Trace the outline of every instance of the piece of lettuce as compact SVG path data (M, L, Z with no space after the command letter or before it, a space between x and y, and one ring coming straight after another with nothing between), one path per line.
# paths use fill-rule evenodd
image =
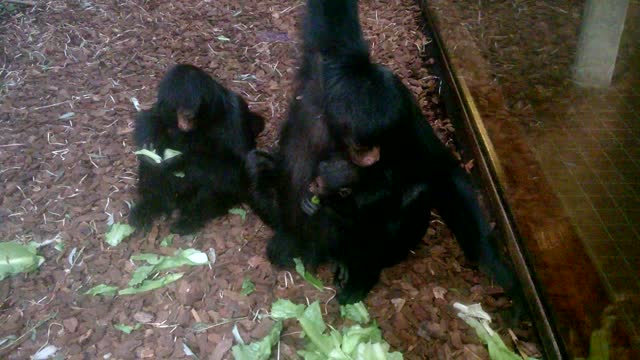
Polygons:
M162 162L162 157L159 155L154 151L146 149L142 149L135 152L133 152L137 155L140 155L145 156L149 158L158 164Z
M256 286L255 285L249 278L245 278L243 281L241 288L240 294L244 296L248 296L250 294L255 291Z
M271 317L277 320L296 318L302 328L304 336L308 341L304 349L298 351L298 355L307 360L375 360L379 359L398 360L403 358L400 352L389 352L389 345L383 340L380 329L374 324L367 327L356 325L338 330L327 326L323 319L318 300L307 307L300 304L295 304L288 300L280 299L272 304ZM362 303L356 306L345 309L345 313L357 314L356 318L362 320L368 317L368 312Z
M134 272L131 279L128 284L130 287L134 287L142 283L154 275L161 271L176 268L185 265L195 266L200 265L205 265L209 263L207 255L199 250L193 249L184 249L186 250L177 249L173 256L165 256L149 253L144 253L131 256L131 260L136 261L144 261L149 265L138 266Z
M284 320L292 318L296 318L301 317L305 310L305 306L301 304L296 304L287 299L278 299L276 302L272 303L271 312L270 316L275 320Z
M489 356L492 360L522 360L522 357L515 353L506 346L498 334L493 331L489 325L491 318L482 308L480 304L473 304L468 306L460 303L454 303L454 308L460 311L456 314L472 328L473 328L480 339L487 345ZM536 360L533 358L529 358L529 360Z
M105 241L111 246L114 247L121 243L121 241L129 236L135 232L135 228L127 224L119 223L115 223L109 227L109 231L107 232Z
M281 321L277 321L273 326L269 334L260 340L249 344L237 344L232 347L232 353L235 360L266 360L270 358L272 348L279 340L283 325Z
M30 272L37 269L44 261L44 257L38 255L36 246L30 245L24 245L14 241L8 242L0 242L0 280L19 273Z
M306 271L304 265L300 259L298 258L294 258L295 266L295 268L299 275L302 277L309 283L317 289L321 291L323 291L323 283L312 274Z
M133 326L121 324L115 324L114 327L115 328L127 334L129 334L133 331L138 329L142 326L139 323Z
M340 306L340 313L343 318L349 319L361 324L367 324L370 320L370 316L366 308L362 302Z
M182 154L182 152L172 149L168 148L164 150L164 152L162 160L165 161L169 159Z
M112 296L116 295L117 291L118 291L118 287L114 286L110 286L105 284L99 284L90 289L83 294L88 295L93 295L91 296L103 295Z
M166 236L161 240L160 245L162 247L168 247L172 245L173 243L174 237L175 235L173 234L171 234Z
M139 287L129 287L118 291L118 295L127 295L136 294L157 289L165 286L180 279L185 273L172 273L153 280L144 280Z
M237 215L241 217L242 221L244 221L246 220L247 212L245 209L239 208L233 208L228 211L230 214Z

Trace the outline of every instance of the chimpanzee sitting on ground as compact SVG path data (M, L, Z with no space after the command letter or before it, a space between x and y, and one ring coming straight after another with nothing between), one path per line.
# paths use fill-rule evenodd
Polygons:
M306 17L303 26L303 58L288 118L281 131L279 149L273 156L253 150L246 159L252 192L251 205L276 232L267 245L268 260L277 265L288 266L294 257L302 257L304 262L311 265L329 261L340 265L335 277L344 281L337 300L343 304L362 300L378 280L381 269L400 261L423 237L429 224L430 209L435 208L455 235L468 259L479 263L507 289L515 287L515 276L500 259L491 241L490 227L483 215L467 175L446 147L438 139L408 90L389 69L371 62L359 25L357 0L308 0ZM336 156L354 165L341 168L356 170L355 183L349 184L349 196L320 200L320 207L308 209L309 187Z
M141 112L136 118L134 135L136 147L155 150L160 156L168 149L178 150L182 154L156 164L144 155L139 157L139 171L138 192L140 200L132 210L129 221L136 227L148 228L156 217L163 214L170 215L173 210L179 210L179 216L172 226L170 231L181 234L191 233L203 226L206 221L226 213L230 207L245 200L248 187L244 164L245 155L256 146L255 138L264 128L264 119L249 110L245 101L238 95L226 89L204 71L192 65L181 64L174 67L167 73L160 83L156 102L150 110Z

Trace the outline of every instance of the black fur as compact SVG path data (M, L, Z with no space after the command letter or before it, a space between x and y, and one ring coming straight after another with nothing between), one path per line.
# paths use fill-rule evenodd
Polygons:
M251 112L246 103L240 96L226 89L205 72L195 66L182 64L171 69L161 81L156 102L151 110L142 112L136 117L134 137L137 148L153 148L161 155L167 148L182 151L182 155L160 164L144 161L144 156L139 163L138 203L132 210L130 221L135 227L148 228L155 218L163 214L170 215L173 210L179 210L179 216L172 226L172 231L181 234L191 233L204 225L206 221L226 213L234 205L246 200L248 185L244 164L245 155L256 146L255 138L264 129L264 120L258 115ZM178 111L187 111L193 114L193 128L187 132L178 128ZM184 177L175 176L176 171L184 173Z
M469 260L482 263L509 288L514 285L513 274L500 260L490 240L490 228L481 211L467 175L446 147L441 143L424 117L410 92L390 70L370 61L368 50L360 29L356 0L307 0L307 14L303 25L304 53L288 118L281 131L279 151L271 156L254 152L247 163L253 188L253 202L259 214L269 213L266 222L277 230L266 247L271 263L290 266L292 257L300 256L308 264L314 265L326 261L337 262L341 267L335 278L346 279L338 296L340 303L349 303L361 300L377 282L381 269L401 261L412 247L420 242L429 224L430 210L434 207L454 233ZM346 197L329 196L311 216L300 205L309 195L309 185L320 174L322 163L339 156L346 160L349 144L380 147L380 160L368 168L355 168L357 181L351 185L351 195Z

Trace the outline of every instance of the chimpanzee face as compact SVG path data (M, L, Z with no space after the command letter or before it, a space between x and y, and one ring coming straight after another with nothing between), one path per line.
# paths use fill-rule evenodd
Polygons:
M358 166L363 167L367 167L372 165L376 163L380 158L380 146L365 146L349 145L349 155L351 162Z
M177 125L180 130L184 132L188 132L195 128L195 113L191 110L181 109L177 109Z

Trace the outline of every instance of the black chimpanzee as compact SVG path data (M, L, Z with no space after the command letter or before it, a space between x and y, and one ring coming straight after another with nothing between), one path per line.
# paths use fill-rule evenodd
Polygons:
M147 228L157 216L164 214L170 215L173 210L179 210L179 216L171 228L172 232L183 234L190 233L202 227L206 221L226 213L230 207L246 200L248 188L248 181L245 171L244 160L247 153L257 145L255 139L264 127L264 119L249 110L247 103L238 95L226 89L200 68L185 64L179 64L172 68L165 76L160 83L156 102L150 110L141 112L136 119L134 136L136 147L154 149L160 156L168 149L178 150L181 154L159 163L150 160L145 156L140 156L138 190L140 201L132 210L130 221L133 226Z
M340 304L360 301L377 282L381 269L401 261L423 237L429 224L430 209L435 208L455 235L468 259L481 264L508 289L516 285L513 274L500 259L490 239L491 232L466 173L445 146L438 139L411 94L398 77L385 67L372 63L359 25L357 0L308 0L306 16L303 23L303 58L288 118L281 130L279 149L273 156L256 150L247 157L247 168L251 181L254 209L276 232L267 245L268 260L277 265L290 265L292 258L299 256L309 265L330 261L339 265L335 278L343 283L338 297Z

